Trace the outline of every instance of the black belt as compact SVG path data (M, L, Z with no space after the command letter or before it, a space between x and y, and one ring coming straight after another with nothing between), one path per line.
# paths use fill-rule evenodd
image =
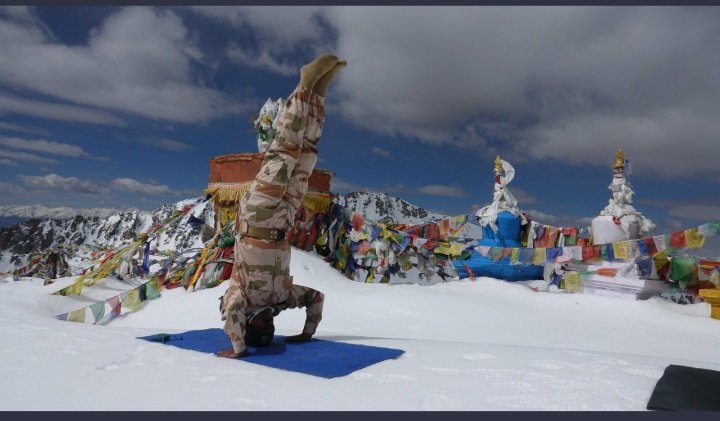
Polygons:
M284 240L286 235L286 231L273 228L266 228L247 226L242 232L241 230L241 235L244 235L258 239L271 240L277 241Z

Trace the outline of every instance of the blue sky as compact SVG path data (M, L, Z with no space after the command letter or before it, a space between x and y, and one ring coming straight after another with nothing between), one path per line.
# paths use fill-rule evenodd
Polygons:
M207 182L209 158L222 154L257 151L251 119L268 97L284 97L295 87L299 67L320 53L333 52L350 63L329 89L318 166L334 172L333 191L369 190L389 193L430 210L451 214L470 212L491 201L493 159L497 153L516 167L516 178L509 186L523 210L533 210L538 220L555 225L586 225L608 202L614 152L622 147L633 167L634 206L658 225L657 233L719 219L720 131L720 9L713 7L255 7L235 6L177 7L52 7L0 7L0 204L154 209L162 204L200 195Z

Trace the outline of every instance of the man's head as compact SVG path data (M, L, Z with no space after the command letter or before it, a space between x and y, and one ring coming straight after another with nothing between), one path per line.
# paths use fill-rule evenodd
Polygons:
M271 307L265 307L248 314L247 318L245 340L246 345L255 347L262 346L268 346L272 341L275 329L273 321L274 319L274 309Z

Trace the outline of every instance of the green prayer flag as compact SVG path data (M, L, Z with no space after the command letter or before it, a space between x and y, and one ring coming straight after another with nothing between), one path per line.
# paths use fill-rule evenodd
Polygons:
M94 318L95 322L99 321L104 315L105 313L105 301L94 303L90 308Z

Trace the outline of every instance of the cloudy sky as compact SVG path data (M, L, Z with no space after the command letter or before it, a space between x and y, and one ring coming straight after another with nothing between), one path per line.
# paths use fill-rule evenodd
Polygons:
M497 153L516 167L516 178L509 186L523 210L533 210L539 221L557 225L584 225L607 204L614 152L622 147L632 164L636 208L657 222L659 231L692 226L720 218L720 7L244 7L0 7L0 204L155 209L158 205L200 195L207 182L210 157L257 150L251 119L268 97L284 97L296 86L299 67L320 53L332 51L350 63L328 90L326 123L317 166L334 172L333 191L367 190L387 192L434 211L455 214L468 212L491 201L493 159Z

